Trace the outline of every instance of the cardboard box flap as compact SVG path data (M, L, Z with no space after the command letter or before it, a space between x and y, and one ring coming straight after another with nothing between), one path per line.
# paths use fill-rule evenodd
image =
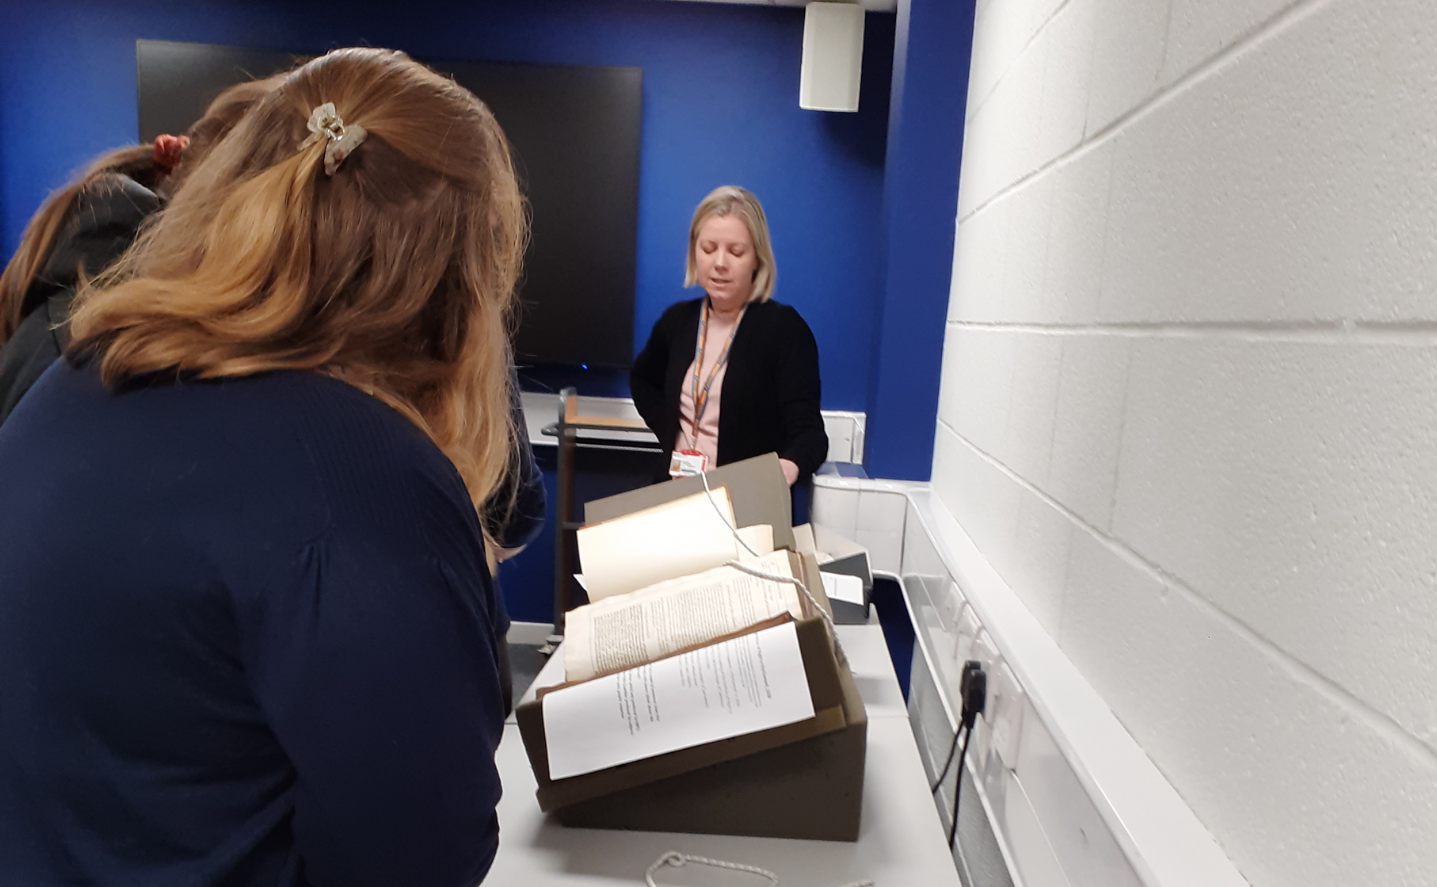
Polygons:
M834 560L856 555L867 555L867 550L864 546L837 533L825 527L817 525L811 525L811 529L816 551L826 560Z
M803 553L817 554L818 550L816 546L812 524L805 523L792 528L795 540L794 550Z
M858 556L867 557L867 548L822 526L811 524L794 526L795 548L799 552L815 554L821 567L831 562Z
M560 823L570 827L852 842L860 839L865 776L866 722L812 738L563 807L554 814Z
M707 473L710 488L727 487L738 527L766 524L772 526L774 548L794 549L790 492L776 454L769 453L713 469ZM585 506L585 523L595 523L607 520L704 491L703 480L697 476L672 480L589 502Z
M798 566L802 581L815 600L827 613L831 619L833 615L833 606L827 595L823 585L820 568L814 555L810 553L796 555L799 561Z
M865 606L842 602L832 610L836 622L843 624L864 623L869 618L867 602L873 590L873 579L866 548L818 525L805 524L793 528L798 552L813 553L821 570L826 573L854 576L864 584Z
M748 756L844 729L847 725L842 706L816 711L814 719L742 737L737 737L699 747L707 752L701 762L679 751L583 776L540 785L535 793L541 810L547 812L628 789L647 785L717 764L738 760ZM641 771L636 766L646 764Z

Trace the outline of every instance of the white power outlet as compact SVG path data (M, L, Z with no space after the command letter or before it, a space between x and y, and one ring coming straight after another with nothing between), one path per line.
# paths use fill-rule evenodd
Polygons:
M992 675L997 664L1001 662L1001 657L986 630L980 628L970 654L968 658L976 660L980 662L989 676L988 685L988 699L984 708L991 708L993 689Z
M992 731L992 744L999 757L1009 770L1016 770L1019 744L1026 699L1025 694L1012 672L1006 663L999 663L990 678L990 687L994 690L987 715Z
M972 732L967 739L968 745L966 756L980 780L984 778L984 774L987 770L992 746L992 731L988 724L980 716L975 723Z
M922 623L930 627L927 633L932 648L931 653L934 658L934 666L942 683L956 685L951 664L956 654L957 634L943 626L939 612L936 607L925 605L920 608L919 617Z
M968 754L980 779L987 780L986 775L993 766L994 738L991 714L994 710L997 690L996 682L997 668L1002 662L1001 657L986 630L979 628L967 658L980 662L987 677L986 683L987 687L983 714L976 721L969 739L970 744Z
M969 659L973 658L972 651L978 635L981 630L981 626L974 610L970 604L965 603L959 616L957 626L957 634L958 638L955 651L957 664L960 672L963 664Z
M929 579L930 586L933 590L933 597L944 631L954 631L962 609L966 606L966 602L957 584L947 577Z

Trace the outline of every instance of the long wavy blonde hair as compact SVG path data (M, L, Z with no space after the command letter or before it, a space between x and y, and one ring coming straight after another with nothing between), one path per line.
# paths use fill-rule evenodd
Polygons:
M190 175L186 185L122 260L80 292L71 321L71 362L93 362L112 390L138 377L213 379L276 370L320 370L367 391L412 420L454 463L477 508L494 494L517 452L509 398L514 293L527 233L527 219L505 136L489 109L462 87L397 52L356 47L334 51L295 69L280 81ZM363 126L369 137L329 176L324 171L324 139L304 147L311 110L329 101L346 125Z

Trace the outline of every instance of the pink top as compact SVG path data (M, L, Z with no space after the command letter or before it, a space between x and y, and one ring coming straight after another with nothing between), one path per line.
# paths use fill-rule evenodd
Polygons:
M695 437L693 420L694 412L693 382L695 362L691 362L686 371L683 384L680 388L680 427L674 446L675 450L696 449L707 457L709 469L716 467L721 394L727 363L718 369L708 390L707 401ZM711 314L699 380L700 389L708 380L710 372L725 350L724 346L735 326L735 322L723 320Z

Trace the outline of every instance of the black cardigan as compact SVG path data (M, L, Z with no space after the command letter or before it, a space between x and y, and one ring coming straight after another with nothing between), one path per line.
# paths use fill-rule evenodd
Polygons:
M750 303L735 335L721 389L717 465L722 465L770 452L797 464L801 479L810 476L827 459L828 443L820 410L820 382L817 347L812 332L794 308L770 301ZM686 372L695 356L702 298L673 304L660 316L630 372L631 393L639 412L664 448L664 471L679 430L681 386L692 383Z

